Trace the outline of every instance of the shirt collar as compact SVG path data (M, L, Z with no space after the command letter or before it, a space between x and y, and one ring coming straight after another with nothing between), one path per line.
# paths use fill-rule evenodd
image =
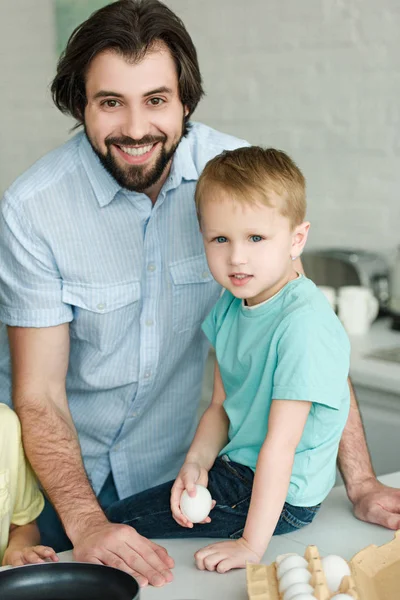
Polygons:
M79 152L82 163L92 187L100 207L108 205L122 188L119 184L108 172L103 166L90 144L85 133L82 132L79 148ZM176 188L180 185L182 180L198 180L199 174L193 161L190 144L187 138L183 136L174 155L170 173L166 183L168 190Z
M79 148L79 152L82 163L92 187L100 207L103 207L109 204L114 198L121 188L117 181L111 176L101 163L100 160L92 148L87 138L86 134L82 132L82 136Z
M170 184L167 189L172 189L178 187L183 179L189 181L197 181L199 174L193 160L190 144L187 137L183 137L180 142L174 155L169 178Z

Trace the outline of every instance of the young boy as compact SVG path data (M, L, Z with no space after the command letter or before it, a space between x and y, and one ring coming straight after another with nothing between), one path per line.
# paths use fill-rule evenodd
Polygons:
M109 511L110 520L122 520L147 537L225 537L231 539L200 549L195 556L198 568L223 572L261 560L272 535L286 533L310 523L335 482L338 445L348 416L350 400L347 379L349 367L349 342L342 326L323 295L309 279L293 270L293 261L303 252L310 224L304 221L306 206L304 177L290 158L281 151L251 147L224 152L206 165L196 188L196 205L208 262L212 275L226 289L202 326L215 349L217 357L212 402L202 417L184 463L176 480L117 503ZM203 525L194 527L182 514L179 505L184 488L193 496L196 482L208 487L216 504ZM172 517L168 508L169 491Z
M44 500L29 465L26 460L22 445L20 424L17 416L6 404L0 404L0 565L9 565L18 566L31 563L41 563L47 560L57 561L58 558L53 549L40 545L40 536L35 520L42 510L44 505Z

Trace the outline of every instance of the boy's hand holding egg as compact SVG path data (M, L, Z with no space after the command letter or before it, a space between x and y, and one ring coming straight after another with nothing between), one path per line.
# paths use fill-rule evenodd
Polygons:
M193 523L208 523L212 520L208 516L209 512L216 505L207 489L208 477L208 471L198 463L194 462L186 462L182 467L175 481L171 491L171 510L174 520L183 527L193 528Z
M192 523L210 522L210 519L206 520L211 509L213 502L210 493L206 487L196 484L196 491L195 495L190 495L186 489L183 491L180 502L180 508L183 515Z

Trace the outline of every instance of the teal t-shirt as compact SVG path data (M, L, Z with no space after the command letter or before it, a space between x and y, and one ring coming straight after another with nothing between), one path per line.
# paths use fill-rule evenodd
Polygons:
M267 434L269 413L272 399L311 401L312 405L301 440L296 450L287 501L294 506L312 506L321 502L328 494L335 482L338 445L349 414L350 399L347 379L349 370L350 344L343 327L325 297L309 278L301 276L289 283L268 301L250 308L226 290L203 323L203 330L215 349L226 396L224 407L229 419L229 442L220 454L255 470L258 455Z

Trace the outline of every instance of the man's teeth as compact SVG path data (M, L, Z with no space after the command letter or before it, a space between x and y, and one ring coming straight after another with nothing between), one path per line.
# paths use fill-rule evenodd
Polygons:
M152 149L153 145L154 144L150 144L150 145L139 147L138 148L130 147L120 146L123 151L128 154L132 156L140 156L148 152Z

